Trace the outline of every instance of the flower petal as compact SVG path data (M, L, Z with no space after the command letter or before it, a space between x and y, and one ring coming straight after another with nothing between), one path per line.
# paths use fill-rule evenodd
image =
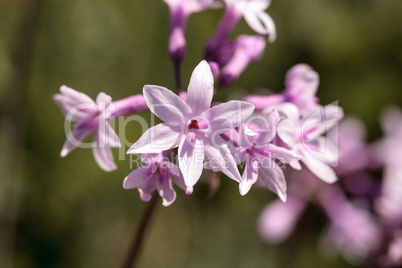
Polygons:
M209 120L213 134L216 134L225 132L240 125L244 121L251 116L254 110L254 105L243 101L230 101L226 103L222 103L211 108L204 112L203 116Z
M203 140L197 137L191 141L187 136L183 135L183 136L178 149L179 167L183 175L185 183L188 188L193 187L199 179L202 173L203 167L203 163L205 155L204 154L204 149Z
M68 135L61 152L61 157L64 157L81 144L84 139L92 132L92 129L88 128L84 128L80 129L74 128Z
M158 179L159 175L160 175L159 172L155 172L150 176L148 178L145 182L145 183L138 187L138 192L139 190L141 200L145 202L149 202L151 200L153 192L154 192L156 188L155 184Z
M334 171L330 166L311 155L309 152L304 151L303 153L302 151L302 161L312 173L322 180L327 183L333 183L337 181L337 177Z
M67 121L77 122L81 122L87 120L96 116L99 110L97 106L94 102L88 102L82 103L72 102L69 98L62 94L55 94L53 97L54 100L58 105L61 111L66 117Z
M172 126L165 123L161 123L149 129L142 135L138 141L131 146L127 153L158 153L162 151L177 147L180 141L181 136L183 131L180 126Z
M219 146L215 147L213 145L209 145L205 147L205 154L209 160L208 162L209 168L215 171L221 171L230 178L240 183L242 180L236 164L236 162L230 151L228 147L224 142L222 138L218 137L217 138L219 142Z
M244 169L242 177L242 181L239 186L240 194L243 195L247 194L253 184L257 181L258 177L258 161L255 161L256 159L253 162L253 159L248 159L252 156L249 156L249 157L246 161L245 169Z
M264 161L260 163L259 171L261 176L261 177L269 189L278 195L280 199L284 202L286 202L287 196L286 192L287 188L287 186L283 172L279 166L271 159L267 158L264 158Z
M148 106L152 113L153 113L166 123L177 125L184 123L192 114L190 107L183 100L168 89L164 87L157 86L151 85L145 85L143 89L144 98Z
M81 92L75 90L71 88L64 85L63 84L60 88L60 92L67 98L73 106L78 104L85 103L95 103L89 96Z
M328 131L338 123L342 119L344 114L342 108L338 106L334 105L329 105L325 106L318 106L316 111L312 113L304 120L302 128L302 136L304 142L309 141L316 139L323 134Z
M301 214L304 210L306 206L305 200L299 198L293 195L289 195L286 203L276 200L265 206L259 217L258 224L258 231L261 237L266 241L270 243L279 243L287 239L294 229Z
M139 187L145 183L148 178L151 174L151 170L147 167L139 167L131 172L124 180L123 184L123 188L127 189L131 189Z
M176 193L173 187L173 184L171 179L169 178L168 173L164 173L166 174L160 174L159 178L157 179L156 180L156 188L159 194L163 201L163 206L168 206L172 204L176 198Z
M271 17L266 13L264 11L250 10L249 12L245 12L244 14L244 18L249 26L256 32L263 35L268 34L269 34L269 42L274 42L276 38L276 29L275 24Z
M188 88L186 101L192 110L194 115L199 115L201 114L210 108L212 100L214 90L213 85L214 81L211 69L208 63L203 59L197 66L194 70L191 77Z
M267 13L263 12L262 12L258 14L258 16L264 26L265 29L267 34L269 34L268 41L271 43L275 41L277 37L276 29L275 24L272 18Z
M112 153L110 147L106 146L102 146L100 143L100 140L98 132L94 132L94 140L95 142L93 148L93 154L96 161L100 168L106 171L111 171L117 169L117 167L114 162Z
M107 121L100 121L99 124L98 128L96 131L98 132L99 142L96 146L107 147L121 147L120 139L119 138L113 129Z

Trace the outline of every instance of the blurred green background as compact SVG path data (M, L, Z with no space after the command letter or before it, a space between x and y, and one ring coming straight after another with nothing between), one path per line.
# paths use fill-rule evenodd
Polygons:
M144 84L154 84L174 88L172 67L166 52L169 26L168 7L160 0L0 0L0 267L119 267L146 205L142 203L136 190L127 191L122 188L123 179L132 169L128 158L117 162L119 170L109 173L101 171L96 164L89 149L79 149L62 160L59 156L65 137L63 126L64 119L52 97L63 83L94 98L99 91L104 91L116 100L140 92ZM275 21L278 33L277 42L268 45L263 59L250 67L233 86L218 94L216 100L237 98L264 88L277 92L282 90L285 73L294 63L307 62L320 74L321 82L318 94L323 104L338 100L346 113L360 116L368 127L371 141L379 136L378 114L389 102L402 106L402 0L274 0L268 11ZM256 234L256 220L263 206L275 197L272 193L254 189L245 197L239 196L237 183L223 177L220 188L212 199L207 199L207 184L198 184L193 195L187 196L178 190L178 196L172 207L164 208L159 203L138 267L350 267L341 257L329 258L319 250L318 244L326 219L314 206L309 209L299 225L295 236L279 246L266 245ZM223 9L209 11L191 16L187 28L188 51L183 68L183 85L187 84L192 70L201 59L203 47L219 22ZM135 122L128 125L125 133L131 144L141 135ZM252 32L243 20L233 35ZM149 120L149 111L140 115ZM119 150L113 150L117 160Z

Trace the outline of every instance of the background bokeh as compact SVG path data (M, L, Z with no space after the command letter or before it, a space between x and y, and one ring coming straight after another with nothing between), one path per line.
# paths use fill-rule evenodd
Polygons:
M102 90L117 100L141 92L143 84L154 84L174 88L173 71L167 53L169 20L168 7L160 0L0 0L0 267L119 267L146 205L142 203L136 190L127 191L122 188L123 179L133 168L128 157L117 162L119 169L108 174L98 168L89 149L78 149L62 160L58 155L65 140L64 119L52 97L63 83L94 98ZM381 135L378 120L379 112L390 103L402 106L402 0L274 0L268 11L276 22L278 41L269 45L262 60L251 65L236 83L216 96L217 100L240 98L248 93L259 92L264 88L277 92L282 91L285 71L298 62L308 63L320 74L321 82L318 95L323 104L338 101L346 113L360 117L367 126L369 139L373 140ZM237 183L222 177L220 188L212 198L207 198L207 184L197 184L194 195L187 196L180 191L174 204L169 208L158 207L140 259L139 267L350 267L340 256L328 257L319 250L318 242L325 225L325 216L312 205L303 217L293 237L279 246L266 245L256 234L256 219L265 204L276 197L270 192L254 189L245 197L239 196ZM183 85L187 84L192 70L201 59L203 47L219 21L223 11L218 9L191 16L187 28L188 53L183 66ZM134 122L127 125L124 133L132 144L141 134L139 126ZM233 35L252 32L243 20ZM143 112L142 116L148 121L151 113ZM114 150L116 160L120 152Z

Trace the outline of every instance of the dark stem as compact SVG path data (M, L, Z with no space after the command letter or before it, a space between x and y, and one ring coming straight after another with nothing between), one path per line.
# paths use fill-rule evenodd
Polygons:
M139 226L138 227L131 245L128 252L126 256L126 258L122 267L125 268L131 268L135 267L136 263L137 263L143 240L147 227L148 227L154 211L155 211L156 204L159 199L157 194L154 194L145 211L142 218Z
M180 65L181 64L178 64L174 63L175 80L177 93L178 94L182 92L181 78Z

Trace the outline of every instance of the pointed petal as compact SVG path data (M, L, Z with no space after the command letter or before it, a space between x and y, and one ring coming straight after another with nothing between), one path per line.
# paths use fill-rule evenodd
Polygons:
M96 161L100 168L106 171L111 171L117 169L117 167L114 162L112 153L110 147L100 145L99 135L97 131L94 134L94 140L95 142L93 148L93 154Z
M244 14L244 18L250 27L256 32L263 35L268 34L269 34L269 42L274 42L276 39L276 31L275 24L271 17L267 14L267 13L259 11L261 12L256 11L258 12L247 12Z
M182 133L181 127L172 126L165 123L161 123L147 130L140 138L136 143L131 146L127 153L158 153L162 151L177 147L180 141Z
M254 142L255 142L258 137L258 133L256 132L255 132L249 128L248 128L246 124L242 123L239 128L240 140L240 146L243 147L252 147Z
M317 107L317 110L311 114L304 120L302 128L302 136L304 142L314 140L329 130L334 126L342 119L344 114L342 108L338 106L334 105L323 106Z
M271 109L273 110L266 115L265 115L267 120L265 126L264 125L262 129L259 129L259 135L257 141L256 139L256 144L261 145L265 145L269 143L273 140L276 135L277 131L277 125L280 120L280 117L278 112L274 109Z
M107 121L105 122L100 122L100 123L97 130L96 131L98 132L99 142L98 146L105 147L121 147L120 139L119 138L108 122Z
M276 105L283 102L285 99L283 95L281 94L273 94L268 96L260 95L250 95L244 98L244 100L255 105L255 109L258 110L263 110L267 108L269 108L273 105Z
M221 133L225 132L240 125L244 121L250 117L254 110L254 105L243 101L230 101L226 103L222 103L211 108L202 114L209 120L211 126L211 130L214 134Z
M131 172L124 180L123 184L123 188L126 189L131 189L139 187L145 183L148 178L151 174L151 170L147 167L139 167Z
M201 114L210 108L212 100L214 90L213 85L214 81L212 73L209 64L204 60L196 66L194 70L191 77L188 88L186 101L192 110L194 115L199 115Z
M260 12L258 16L262 23L265 29L267 34L269 34L268 41L271 43L275 41L277 37L276 29L275 24L273 20L267 13L263 12Z
M183 100L168 89L163 87L151 85L145 85L143 89L144 98L148 106L152 113L153 113L162 120L167 123L177 125L184 123L192 114L190 107Z
M82 103L72 102L69 98L62 94L55 94L52 99L56 102L64 116L66 116L67 120L75 122L79 122L84 121L96 116L98 109L97 105L93 102L88 102Z
M64 144L61 153L61 157L64 157L81 144L84 139L92 132L92 129L88 128L79 129L75 128L68 134L67 139Z
M228 147L220 137L217 137L218 141L220 141L219 146L215 147L209 144L209 145L205 147L205 154L209 160L208 162L212 170L217 171L221 171L230 178L240 183L241 181L241 177L236 164L235 160L230 151Z
M156 188L155 183L156 185L156 181L159 177L159 172L154 172L145 182L145 183L138 187L138 192L139 190L141 200L145 202L149 202L151 200L153 192L154 192Z
M337 177L333 169L328 165L324 163L310 154L309 152L303 152L302 159L302 161L312 173L322 180L327 183L333 183L337 181Z
M287 163L292 160L300 160L301 158L301 156L296 153L295 152L272 144L268 144L268 146L264 149L267 151L271 154L271 157L276 158L280 160L283 162Z
M302 168L299 160L291 160L289 163L289 164L293 169L297 170L301 170Z
M73 106L78 104L85 103L95 103L89 96L81 92L75 90L71 88L64 85L63 84L60 88L60 92L66 97L68 98L70 102Z
M163 201L163 206L168 206L172 204L176 198L176 192L175 192L173 187L172 180L168 177L168 173L164 174L160 174L159 178L156 181L156 188L159 194Z
M296 126L298 125L290 119L286 119L278 123L277 128L277 134L282 141L287 145L292 148L294 145L296 141L297 132L299 131L300 132Z
M302 212L303 212L306 206L305 200L299 198L293 195L289 195L286 203L279 200L276 200L265 206L259 217L258 224L258 231L261 237L266 241L270 243L279 243L287 239L294 229Z
M169 172L172 180L175 184L185 191L189 189L187 187L185 184L182 173L177 165L171 162L166 162L168 161L162 163L165 165L168 170L167 172ZM188 194L192 193L192 190L190 193L186 193Z
M246 161L245 169L244 169L242 177L242 181L239 186L240 194L243 195L247 194L253 184L257 181L258 177L258 162L251 159L248 159L252 156L250 156Z
M195 137L195 140L191 140L186 136L184 134L180 143L178 151L179 163L179 167L183 175L184 180L187 187L193 187L199 179L202 173L203 168L204 154L204 147L202 139Z
M268 158L265 158L260 164L259 170L261 177L269 189L278 195L280 199L284 202L286 202L287 196L286 194L287 186L283 172L279 166L272 160Z

